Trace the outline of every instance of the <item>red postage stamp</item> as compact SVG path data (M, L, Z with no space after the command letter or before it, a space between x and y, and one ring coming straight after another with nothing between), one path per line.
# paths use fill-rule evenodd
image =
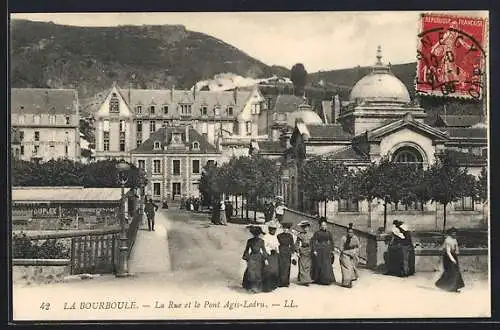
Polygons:
M481 99L485 85L484 81L486 60L486 39L487 23L484 18L478 18L454 16L443 14L422 14L420 20L420 31L418 38L416 90L418 94L427 95Z

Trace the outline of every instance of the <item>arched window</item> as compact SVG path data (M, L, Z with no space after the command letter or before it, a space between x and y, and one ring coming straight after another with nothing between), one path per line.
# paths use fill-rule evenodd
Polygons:
M193 141L192 148L195 150L199 150L199 144L196 140L194 143Z
M407 146L400 148L394 152L392 159L393 162L398 163L403 163L422 164L423 160L422 156L418 150L413 147Z

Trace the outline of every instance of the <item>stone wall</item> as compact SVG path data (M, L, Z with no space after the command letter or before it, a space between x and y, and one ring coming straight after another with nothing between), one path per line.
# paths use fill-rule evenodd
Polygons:
M463 272L480 273L488 273L488 254L483 254L481 255L465 255L459 256L459 262L460 268ZM416 271L419 272L425 272L442 271L442 263L440 255L426 255L424 256L420 255L416 255L415 261Z
M71 271L69 266L12 266L12 280L13 284L29 285L32 284L44 284L62 282L66 276L69 276Z

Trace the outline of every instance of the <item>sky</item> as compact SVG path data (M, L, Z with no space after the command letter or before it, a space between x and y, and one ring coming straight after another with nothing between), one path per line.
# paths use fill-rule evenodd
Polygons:
M416 61L416 51L418 27L418 12L401 12L251 12L187 13L49 13L11 14L12 19L27 19L37 21L51 21L58 24L81 26L154 25L173 24L182 24L189 30L204 33L220 39L236 47L268 65L279 65L291 68L295 63L302 62L308 72L312 72L371 65L375 63L376 49L379 44L382 48L383 61L398 64ZM474 16L485 16L487 12L460 12L461 15Z

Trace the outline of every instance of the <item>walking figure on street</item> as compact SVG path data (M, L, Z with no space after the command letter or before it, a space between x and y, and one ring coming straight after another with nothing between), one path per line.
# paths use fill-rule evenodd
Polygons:
M159 208L153 201L151 198L146 202L145 207L145 212L148 219L148 227L149 231L153 230L154 232L155 222L155 213Z
M342 237L341 242L340 251L341 249L340 259L340 263L342 275L342 286L349 288L353 287L352 286L352 282L358 279L357 267L358 261L359 245L359 241L358 237L354 235L352 224L350 222L346 235Z
M247 227L251 233L253 237L247 240L245 250L242 257L246 262L247 266L243 276L242 287L254 293L261 292L263 279L262 278L264 265L268 263L267 258L267 254L264 241L260 236L265 234L259 226L251 225Z
M312 270L314 283L325 285L328 285L335 282L335 279L333 271L334 251L334 244L331 232L327 230L327 220L323 216L320 221L320 228L313 236L311 241L313 253L313 265Z
M274 290L278 287L279 281L279 243L276 234L277 229L277 225L272 222L268 223L268 232L264 239L265 245L265 249L269 255L267 257L268 263L263 270L263 292L269 292Z
M387 250L387 274L402 277L406 277L415 274L415 253L410 233L408 229L404 224L404 222L394 219L392 231L392 238Z
M293 235L290 233L291 223L283 223L283 232L277 235L277 237L279 244L279 287L288 287L290 283L290 279L291 257L295 250L295 247Z
M310 223L307 221L302 221L297 225L302 228L303 232L299 233L297 237L296 244L296 249L298 252L298 269L299 267L298 280L299 284L307 286L312 283L311 272L312 263L311 246L311 240L313 235L310 229Z
M438 287L446 291L457 292L465 286L460 270L459 265L458 257L459 253L458 243L456 238L457 230L454 228L452 228L447 231L447 236L444 241L443 248L443 255L442 259L444 271L440 278L435 284Z

